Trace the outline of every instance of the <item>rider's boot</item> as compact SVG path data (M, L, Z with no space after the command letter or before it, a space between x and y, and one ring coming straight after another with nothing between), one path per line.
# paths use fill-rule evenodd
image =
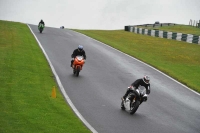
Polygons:
M73 64L73 60L71 60L71 64L70 66L71 68Z
M127 96L124 96L120 99L123 101L125 101L126 97Z

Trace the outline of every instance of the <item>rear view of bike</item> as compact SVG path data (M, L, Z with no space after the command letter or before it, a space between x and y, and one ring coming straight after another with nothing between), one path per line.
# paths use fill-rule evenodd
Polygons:
M38 27L39 32L42 33L43 29L44 29L44 25L42 24L41 23Z

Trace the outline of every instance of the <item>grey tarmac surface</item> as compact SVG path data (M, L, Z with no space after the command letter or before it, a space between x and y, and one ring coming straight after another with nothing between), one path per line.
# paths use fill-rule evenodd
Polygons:
M99 133L200 133L200 95L196 94L177 82L139 61L99 42L86 36L67 29L63 29L46 27L41 35L39 32L36 25L29 25L34 33L37 37L48 56L56 71L66 92L73 103L80 113L91 126ZM141 77L147 73L151 78L151 93L148 99L148 101L142 104L134 115L130 115L127 111L122 111L120 108L121 98L124 94L128 86L135 80ZM87 55L87 59L82 71L80 73L79 77L75 77L70 66L71 56L74 49L78 47L79 44L83 45Z

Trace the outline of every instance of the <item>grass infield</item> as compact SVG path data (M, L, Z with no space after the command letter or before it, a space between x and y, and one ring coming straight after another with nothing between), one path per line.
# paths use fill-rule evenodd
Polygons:
M35 39L26 24L4 21L0 21L0 81L1 85L0 100L0 132L3 133L64 133L88 133L90 132L86 126L82 122L75 114L72 110L66 103L57 86L50 68L47 61ZM51 95L53 86L56 86L57 97L52 99Z

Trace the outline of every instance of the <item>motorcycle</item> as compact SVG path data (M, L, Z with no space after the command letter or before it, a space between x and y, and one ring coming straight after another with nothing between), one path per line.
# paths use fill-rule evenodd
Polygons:
M40 32L41 34L44 28L44 24L40 24L38 27L38 29Z
M122 99L121 105L121 109L124 110L129 110L131 115L135 113L139 107L140 105L143 101L147 101L147 97L148 95L143 92L146 90L141 90L140 88L136 89L133 88L133 86L131 86L133 90L133 92L129 93L127 97L125 98L127 99Z
M79 72L81 71L83 66L85 62L84 58L82 57L84 56L76 56L72 65L73 70L73 74L77 76L79 76Z

